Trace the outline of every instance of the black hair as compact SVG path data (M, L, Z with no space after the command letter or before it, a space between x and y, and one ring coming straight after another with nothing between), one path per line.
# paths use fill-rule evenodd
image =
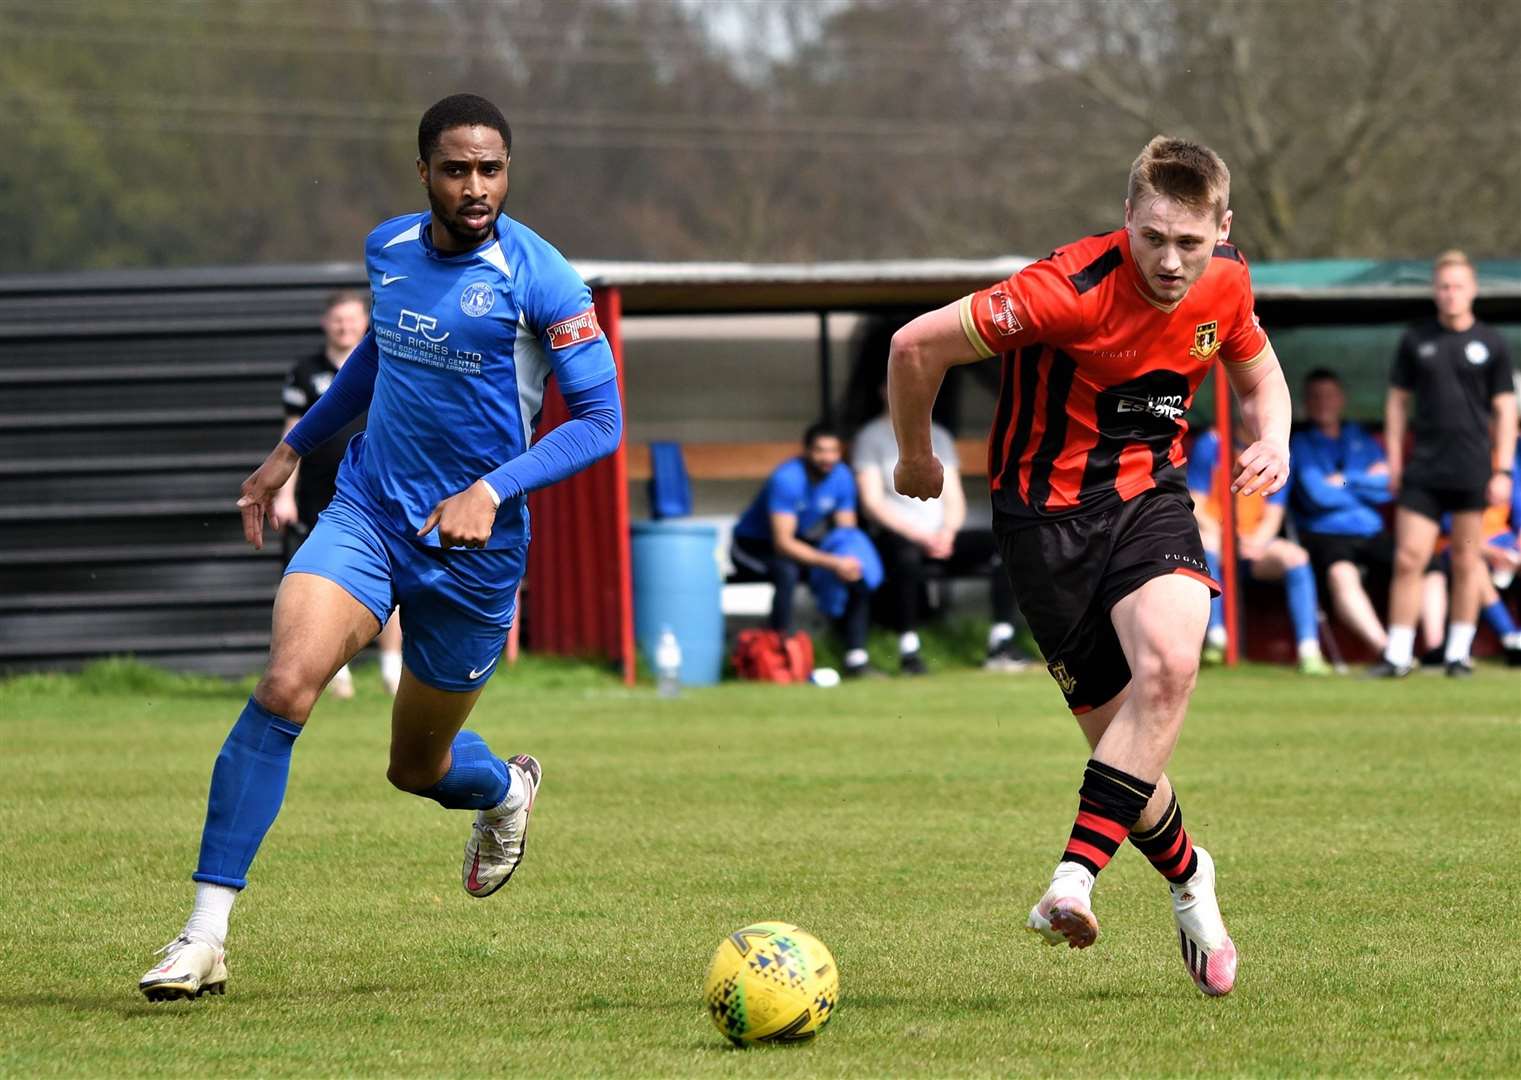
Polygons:
M841 439L840 433L833 424L827 421L820 420L812 424L804 431L803 444L805 448L811 447L815 440L826 437Z
M1306 373L1303 382L1307 387L1310 383L1322 380L1328 380L1334 382L1338 385L1342 385L1342 380L1338 373L1327 367L1318 367Z
M420 158L426 162L437 147L443 132L452 128L477 126L493 128L500 133L509 157L511 152L511 129L503 114L493 103L477 95L461 93L448 96L435 103L422 115L418 132L418 145Z

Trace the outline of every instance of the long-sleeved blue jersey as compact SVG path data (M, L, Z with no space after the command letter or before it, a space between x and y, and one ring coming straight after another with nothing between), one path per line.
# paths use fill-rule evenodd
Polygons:
M415 533L438 502L484 479L502 500L488 548L517 546L528 538L527 491L562 478L616 447L621 431L614 359L598 324L588 288L559 252L527 227L502 215L491 240L468 253L446 254L433 248L427 212L391 219L373 230L366 242L366 268L374 298L371 329L318 405L286 437L299 453L320 441L326 427L369 405L368 430L352 441L338 480L339 490L375 511L381 522L398 532ZM535 447L532 439L547 379L553 373L571 408L572 418ZM436 530L419 542L437 546Z

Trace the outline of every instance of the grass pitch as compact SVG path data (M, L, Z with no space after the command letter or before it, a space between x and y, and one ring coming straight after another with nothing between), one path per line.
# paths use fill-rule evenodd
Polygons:
M499 752L533 751L546 767L527 860L510 887L484 902L466 896L457 880L469 817L390 790L384 780L387 714L371 673L354 702L323 701L298 743L288 798L234 914L227 997L149 1006L134 983L184 919L211 762L247 691L119 666L76 678L29 677L0 685L0 1073L8 1075L673 1075L689 1076L1067 1075L1521 1075L1521 922L1516 891L1521 869L1521 679L1493 668L1470 680L1307 680L1266 668L1205 673L1172 770L1191 832L1218 860L1222 906L1243 958L1237 992L1221 1001L1200 997L1179 962L1165 886L1134 850L1122 850L1094 894L1104 936L1086 953L1046 948L1022 929L1069 829L1085 749L1048 678L960 672L832 689L728 685L665 702L590 670L538 662L494 679L472 723ZM761 918L795 921L832 948L842 971L842 1005L820 1038L804 1046L734 1050L700 1010L700 984L709 956L725 932Z

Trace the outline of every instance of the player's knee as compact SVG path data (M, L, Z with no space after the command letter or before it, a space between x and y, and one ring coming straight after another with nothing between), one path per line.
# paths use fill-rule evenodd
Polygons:
M1198 672L1198 654L1196 650L1179 647L1177 643L1169 642L1153 648L1135 667L1132 692L1143 696L1149 708L1165 708L1175 706L1185 701L1193 690Z
M1338 561L1330 566L1327 571L1327 579L1333 590L1339 592L1354 589L1360 587L1361 577L1356 565L1347 561Z
M1418 574L1425 568L1428 558L1423 556L1419 550L1407 547L1401 547L1396 550L1395 559L1395 569L1397 574Z
M320 693L321 687L313 685L313 680L297 668L285 665L270 665L257 685L253 697L265 708L276 715L298 723L305 723Z
M794 587L801 578L801 570L799 565L791 560L780 559L773 562L771 569L771 579L776 588Z
M1308 553L1301 545L1286 541L1283 550L1284 564L1289 568L1296 568L1308 564Z
M1477 573L1481 571L1483 566L1482 557L1476 545L1455 544L1450 550L1450 558L1454 573Z

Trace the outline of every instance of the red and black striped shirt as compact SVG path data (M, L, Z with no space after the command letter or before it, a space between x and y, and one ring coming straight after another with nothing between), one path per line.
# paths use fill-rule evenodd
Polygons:
M1256 319L1249 273L1244 259L1232 245L1218 244L1206 270L1177 305L1164 305L1150 297L1133 262L1123 228L1063 247L1004 281L962 299L961 322L971 344L982 358L1002 355L1001 390L989 441L989 474L995 511L1018 518L1046 519L1095 511L1160 486L1186 490L1182 441L1188 427L1184 416L1217 355L1227 363L1249 366L1267 355L1267 339Z

